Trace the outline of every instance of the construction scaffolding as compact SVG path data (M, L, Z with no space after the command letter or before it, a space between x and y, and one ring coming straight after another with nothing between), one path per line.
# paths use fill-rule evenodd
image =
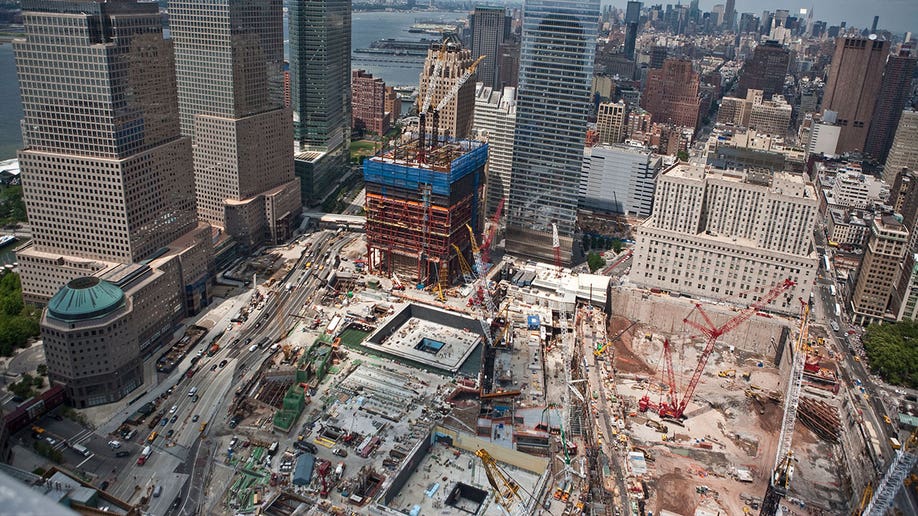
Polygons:
M487 156L487 144L471 141L449 142L428 150L423 164L418 161L417 145L411 143L390 148L363 163L366 188L366 227L370 270L412 278L412 283L426 285L437 282L441 276L446 276L450 282L462 274L454 245L466 256L470 256L470 242L466 224L479 228L479 201Z

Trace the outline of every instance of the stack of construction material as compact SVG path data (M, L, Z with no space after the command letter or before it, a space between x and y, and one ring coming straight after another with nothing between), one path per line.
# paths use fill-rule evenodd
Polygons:
M798 412L801 421L811 430L823 440L831 442L838 442L840 434L840 420L838 414L837 409L825 402L811 398L805 397L801 397L799 401Z

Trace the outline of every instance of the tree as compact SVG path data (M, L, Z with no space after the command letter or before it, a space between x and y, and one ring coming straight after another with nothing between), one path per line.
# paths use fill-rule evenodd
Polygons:
M591 272L594 272L599 269L605 266L606 262L599 253L592 252L587 255L587 263Z
M677 154L677 159L680 161L688 161L689 157L688 152L683 150L679 150Z
M904 320L898 323L869 326L863 338L864 345L869 361L871 369L889 383L918 389L918 323L911 320Z
M47 376L48 374L48 369L46 364L39 364L37 367L37 373L42 376Z

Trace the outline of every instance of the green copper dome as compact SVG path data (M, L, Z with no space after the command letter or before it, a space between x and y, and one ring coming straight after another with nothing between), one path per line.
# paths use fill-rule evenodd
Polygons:
M64 321L77 321L102 317L114 311L123 305L125 297L124 292L114 284L95 277L82 277L73 280L59 290L51 299L48 305L48 312L51 317Z

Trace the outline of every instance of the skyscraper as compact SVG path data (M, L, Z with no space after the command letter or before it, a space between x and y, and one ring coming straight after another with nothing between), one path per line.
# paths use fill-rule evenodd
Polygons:
M676 125L693 128L697 126L701 101L699 96L700 78L698 73L693 70L693 64L691 60L683 59L666 59L662 69L648 70L646 85L641 97L641 106L652 114L654 123L668 122Z
M177 80L182 133L194 138L194 172L198 214L203 219L224 230L245 248L254 248L266 239L276 242L285 239L300 209L300 187L293 171L293 138L290 111L283 106L283 0L252 0L244 2L217 0L204 4L197 0L169 0L171 36L175 47Z
M625 127L627 116L627 107L622 100L616 103L608 102L599 104L597 115L597 130L599 134L599 142L609 144L616 144L623 141L625 134Z
M863 325L896 319L891 302L894 297L896 283L899 277L901 265L908 251L909 232L902 222L890 213L873 219L871 226L871 233L858 274L857 280L852 297L852 321Z
M579 183L587 118L589 112L591 83L600 0L526 0L524 12L521 59L506 242L507 252L551 261L553 257L552 242L552 224L557 224L561 243L562 261L571 262Z
M732 31L734 27L735 23L735 0L726 0L724 12L724 19L722 24L722 28L726 31Z
M898 54L889 55L884 71L882 83L867 138L866 153L882 162L886 160L900 117L908 96L911 80L916 64L916 58L912 56L909 47L903 45Z
M838 153L865 150L867 135L882 82L882 73L888 54L889 42L884 40L845 36L837 38L835 48L830 67L828 80L824 92L823 108L838 113L837 122L841 129L837 150Z
M190 139L180 134L172 48L162 35L162 17L155 2L78 0L67 1L23 0L22 5L26 37L14 41L24 112L23 130L26 146L19 152L25 201L34 238L18 252L24 301L48 305L40 320L49 380L65 387L71 403L80 408L119 400L143 384L143 356L170 337L179 320L207 303L206 284L212 264L211 227L198 223L195 206Z
M628 1L624 20L626 33L625 32L624 54L629 60L634 60L635 56L636 37L642 4L638 1Z
M418 104L422 103L431 85L430 113L447 96L458 80L474 61L470 50L462 47L458 40L451 40L432 45L428 52L419 80ZM472 75L438 113L437 137L460 138L468 138L471 130L474 113L475 91L476 78ZM432 79L432 75L436 68L437 59L442 61L438 76ZM433 130L432 117L429 118L427 130Z
M340 161L339 166L346 166L348 158L346 150L350 143L349 125L351 116L350 93L351 68L350 64L351 48L351 2L347 0L294 0L289 3L290 60L292 91L291 103L293 111L295 139L307 150L320 150L333 153Z
M752 57L745 62L741 71L736 93L737 97L744 98L749 89L762 90L765 100L770 99L773 95L782 93L790 58L790 53L788 49L776 41L769 40L755 47Z
M488 143L487 194L486 216L494 213L501 199L506 200L509 194L513 154L513 146L516 112L516 90L512 87L507 87L497 91L478 82L476 86L476 95L473 125L479 139Z
M26 38L13 41L24 111L23 138L27 145L19 152L25 200L33 236L29 246L17 253L21 268L24 300L44 304L65 283L77 277L95 274L115 265L140 262L197 226L191 159L191 140L180 135L171 45L163 39L161 17L155 4L124 1L102 3L96 1L52 2L29 0L22 2Z
M892 184L896 177L903 168L907 168L913 171L918 171L918 148L915 144L918 139L918 111L908 110L902 112L899 121L891 147L884 167L883 178L888 184Z
M473 57L486 56L477 69L478 81L489 87L496 89L500 89L500 62L501 46L509 39L511 21L503 7L496 7L476 6L471 16L471 49Z

